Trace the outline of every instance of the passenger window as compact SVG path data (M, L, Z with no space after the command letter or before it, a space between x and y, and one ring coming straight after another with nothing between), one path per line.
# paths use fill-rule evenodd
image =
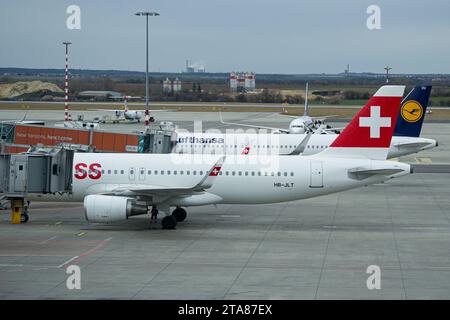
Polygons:
M227 177L229 174L229 172L227 170L225 174Z
M155 175L158 175L158 171L156 169L154 172Z
M291 172L291 176L294 176L294 172Z
M198 174L197 173L194 169L193 174L194 175Z
M161 175L164 175L164 170L161 170Z
M203 175L203 171L201 171L200 170L199 175Z
M241 176L242 174L241 170L240 172L239 170L238 175Z
M236 175L235 174L235 171L232 171L232 176Z
M176 170L172 173L175 175L177 175L177 171Z
M114 174L117 174L119 172L116 170L114 170Z
M111 170L108 170L108 174L111 174ZM133 174L133 171L131 171L131 174ZM91 172L90 169L89 172Z
M251 175L254 176L255 176L255 172L252 171Z
M147 174L150 175L151 175L151 170L148 170Z
M246 170L245 175L246 176L248 176L248 172Z
M124 170L121 170L121 174L124 174Z
M185 172L187 173L185 174L190 175L190 171L189 170Z
M281 176L281 172L279 172L278 171L277 176Z
M288 175L287 172L284 172L284 176L287 176Z

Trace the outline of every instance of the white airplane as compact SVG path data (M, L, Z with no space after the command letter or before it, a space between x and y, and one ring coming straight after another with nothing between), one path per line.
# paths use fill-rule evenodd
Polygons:
M84 201L85 218L91 222L106 223L125 220L132 216L147 213L150 206L153 212L159 210L165 213L162 223L163 229L171 229L186 218L186 211L183 207L217 204L258 204L290 201L315 197L368 185L409 174L411 170L410 165L386 160L389 147L398 114L400 103L405 86L383 86L375 94L340 135L326 150L311 156L242 156L175 154L130 154L78 153L74 154L72 193L69 198L73 201ZM174 211L170 213L170 207L175 207Z
M145 115L145 110L130 110L128 107L128 96L124 96L124 108L123 110L115 109L90 109L88 110L94 111L98 111L114 113L115 117L116 117L113 121L114 123L118 123L120 121L133 121L140 122L143 117L144 119ZM163 112L168 111L170 110L149 110L152 112ZM153 122L155 121L154 117L150 117L148 121Z
M221 123L227 125L243 126L248 127L262 129L267 129L272 131L272 133L304 134L312 132L326 134L331 131L332 132L339 129L334 129L324 124L324 120L328 118L336 117L336 115L317 117L312 117L308 115L309 106L308 103L308 83L306 83L305 97L304 112L303 116L288 116L295 119L290 122L288 129L270 127L239 123L227 122L224 121L221 112L219 112L220 120Z
M199 133L177 132L177 142L173 150L174 153L215 154L221 154L234 155L238 154L251 155L263 154L286 155L297 155L301 154L306 156L316 154L329 147L336 139L340 135L336 134L310 134L282 135L246 133ZM433 139L417 137L397 136L393 136L391 142L388 153L388 159L395 158L416 153L433 148L438 146L438 142Z

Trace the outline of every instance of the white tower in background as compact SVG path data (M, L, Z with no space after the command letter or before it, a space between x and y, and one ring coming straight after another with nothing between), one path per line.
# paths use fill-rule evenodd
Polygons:
M177 78L173 81L172 86L172 90L174 93L179 92L182 90L181 82L182 81Z
M254 91L256 86L255 85L255 74L252 72L247 72L245 75L245 91Z
M170 93L172 90L171 86L171 82L167 77L166 80L163 81L163 92L166 93Z
M232 92L236 92L237 90L237 80L236 73L232 72L230 74L230 89Z

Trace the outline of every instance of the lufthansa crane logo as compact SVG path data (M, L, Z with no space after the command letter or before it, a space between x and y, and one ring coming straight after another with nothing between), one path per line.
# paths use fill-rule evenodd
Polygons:
M401 114L404 120L411 123L418 122L416 121L420 120L423 114L423 109L421 105L421 104L416 101L408 101L402 106L401 110Z

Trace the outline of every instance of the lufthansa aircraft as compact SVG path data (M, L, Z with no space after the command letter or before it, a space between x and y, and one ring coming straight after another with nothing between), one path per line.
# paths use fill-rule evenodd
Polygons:
M219 112L220 120L221 123L227 125L234 125L254 128L261 129L267 129L272 131L272 133L302 134L316 132L324 133L333 132L337 129L328 128L323 121L328 118L335 117L335 115L329 116L316 117L312 117L308 115L309 108L308 101L308 83L306 83L304 113L302 116L289 116L295 119L290 122L288 129L277 128L247 124L239 123L226 122L223 120L221 112Z
M86 219L92 222L107 223L124 220L135 215L146 214L152 206L154 213L158 210L166 214L161 223L164 229L174 229L178 221L183 221L186 217L186 211L183 207L217 204L256 204L273 203L305 199L365 186L409 174L411 170L410 165L386 160L405 86L382 86L344 130L331 144L326 150L311 156L237 156L190 154L119 154L97 153L75 153L73 165L72 201L83 201ZM176 208L171 212L170 207Z
M253 134L239 133L235 134L211 133L199 133L177 132L177 143L173 151L177 153L213 153L236 154L269 154L292 155L300 154L311 155L320 152L329 147L334 140L340 135L336 134ZM439 146L435 139L421 138L420 134L432 86L417 86L403 99L388 154L388 159L412 154Z

